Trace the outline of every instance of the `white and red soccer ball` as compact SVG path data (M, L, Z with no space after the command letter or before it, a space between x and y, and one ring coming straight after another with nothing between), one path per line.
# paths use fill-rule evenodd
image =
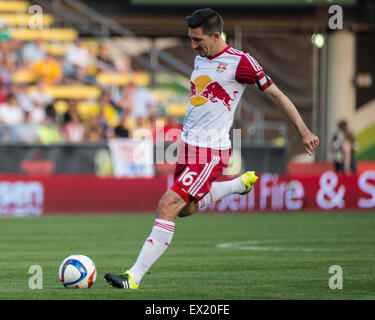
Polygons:
M61 282L65 288L76 288L86 289L91 287L94 283L96 279L96 267L93 261L88 257L84 255L69 255L61 264L59 270L59 278Z

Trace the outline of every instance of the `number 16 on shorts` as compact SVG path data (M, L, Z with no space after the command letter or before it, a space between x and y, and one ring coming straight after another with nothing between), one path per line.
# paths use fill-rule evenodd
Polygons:
M193 183L195 175L196 177L197 175L197 173L193 171L192 170L191 172L189 167L186 167L186 168L179 178L178 177L178 181L182 182L183 185L187 187L191 185Z

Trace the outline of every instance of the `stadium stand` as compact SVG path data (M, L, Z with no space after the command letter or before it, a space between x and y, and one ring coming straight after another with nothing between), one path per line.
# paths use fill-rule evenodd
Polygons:
M103 142L117 135L116 127L123 126L130 136L140 126L152 127L156 120L175 115L177 120L183 116L186 106L173 100L176 96L168 89L150 89L151 77L147 70L133 70L130 58L120 54L115 57L111 54L105 39L81 38L77 29L65 27L55 27L55 20L53 14L44 12L40 21L42 28L34 27L39 18L27 12L32 4L27 1L0 1L0 144L28 144L32 143L51 144L65 142L70 143ZM32 126L36 134L29 135L34 139L24 139L24 129ZM155 110L140 115L139 109L150 107L153 100L152 106ZM138 91L144 96L154 97L147 99L139 99ZM137 86L135 91L128 89L133 85Z
M26 12L28 9L30 5L29 2L25 1L1 1L0 4L0 12Z

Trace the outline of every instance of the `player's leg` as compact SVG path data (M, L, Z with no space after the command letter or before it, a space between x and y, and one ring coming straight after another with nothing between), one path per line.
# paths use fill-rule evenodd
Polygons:
M199 202L193 201L188 204L179 212L178 216L181 217L186 217L191 215L198 211L199 207Z
M255 175L255 171L248 171L237 178L227 181L217 182L213 182L209 192L200 200L198 204L198 208L204 207L209 205L231 194L246 194L251 191L252 187L259 178Z
M186 178L186 174L190 169L187 164L188 160L187 145L181 143L178 153L178 159L174 174L174 178L175 184L163 195L158 204L157 215L151 233L146 239L135 263L128 271L121 275L106 274L105 278L112 286L116 286L122 288L126 288L137 289L140 281L144 275L151 266L162 254L166 250L172 239L174 232L174 220L180 211L190 202L190 198L186 190L182 188L182 182L186 182L190 178Z
M253 184L257 181L258 177L256 176L254 171L249 171L234 179L228 181L218 182L212 182L210 190L203 198L198 201L192 201L182 209L178 215L180 217L186 217L191 215L198 211L200 207L201 208L209 205L231 194L245 194L251 191Z
M181 209L186 206L186 202L176 193L169 189L163 196L159 202L157 212L157 217L154 222L150 235L147 237L138 257L134 265L129 270L134 276L134 282L139 284L144 275L166 250L171 243L174 233L174 221Z
M164 194L159 202L157 210L157 217L158 219L162 219L168 221L174 222L175 219L180 211L190 203L187 203L188 200L183 199L179 194L175 192L173 187L173 189L170 189Z
M114 287L129 289L137 289L142 278L151 267L167 249L172 240L174 232L174 221L178 214L187 204L185 200L178 194L172 190L168 190L162 197L159 202L157 212L157 216L154 222L152 230L150 234L146 239L135 263L129 270L120 275L112 274L106 274L105 279Z
M221 176L223 171L228 165L230 158L231 151L229 150L220 151L211 149L198 149L199 160L203 159L204 166L202 170L204 174L195 179L191 179L191 175L186 174L189 188L185 188L190 197L196 198L180 211L179 217L186 217L191 215L198 211L199 208L206 206L219 200L231 194L245 194L251 191L252 186L258 179L254 171L249 171L236 178L229 181L218 182L214 182L217 178ZM189 146L185 150L189 151ZM184 188L184 187L181 183L181 187Z

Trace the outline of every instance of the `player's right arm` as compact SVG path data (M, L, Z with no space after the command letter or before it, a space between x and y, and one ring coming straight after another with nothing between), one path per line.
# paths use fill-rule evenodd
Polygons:
M293 124L297 130L300 136L305 147L306 152L311 155L314 150L319 146L319 138L310 131L307 127L293 103L290 100L274 83L263 91L284 113Z
M267 75L259 64L251 55L244 53L242 55L236 71L236 81L241 83L254 84L258 87L259 90L263 92L280 108L296 128L300 136L305 147L306 152L310 155L319 146L319 138L312 133L307 127L301 117L293 103L289 99L273 82L271 78Z

